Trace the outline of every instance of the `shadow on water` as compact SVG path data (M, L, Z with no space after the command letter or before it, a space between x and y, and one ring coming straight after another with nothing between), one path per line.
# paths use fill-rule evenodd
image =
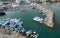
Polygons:
M53 18L54 24L54 30L59 30L60 32L60 12L59 14L60 10L60 3L58 4L59 3L55 4L57 3L53 4L50 6L51 5L47 5L47 7L45 8L47 8L55 13L54 16L54 20Z
M56 13L54 13L53 23L54 22L54 28L56 30L56 29L60 29L60 23L57 21L58 19L57 18L60 18L56 16ZM56 18L57 17L57 18Z

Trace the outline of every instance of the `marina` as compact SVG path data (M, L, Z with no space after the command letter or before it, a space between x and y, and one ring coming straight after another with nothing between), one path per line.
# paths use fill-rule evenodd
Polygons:
M32 7L27 8L31 11L27 13L25 13L19 10L16 10L16 11L10 11L11 12L7 11L5 16L3 16L4 18L1 17L0 19L2 18L2 21L4 18L7 18L10 17L10 18L21 18L23 20L24 23L23 24L24 27L26 28L26 30L29 30L32 29L33 32L35 30L29 27L29 29L27 29L28 27L27 26L32 26L26 23L31 23L29 21L32 21L32 25L33 23L37 23L37 22L32 21L33 20L33 17L35 17L36 15L33 14L37 14L36 12L38 12L38 15L37 16L40 16L39 12L40 13L41 12L35 9L32 9ZM8 15L8 12L11 14L12 13L16 14L17 16L13 16L13 15ZM25 21L27 17L28 18L28 16L32 18L27 19L28 21ZM33 10L35 11L35 12L33 12ZM20 14L17 14L17 12ZM42 15L44 17L43 14ZM28 15L28 16L25 15ZM34 13L32 14L32 13ZM24 14L22 15L22 14ZM18 15L20 15L18 16ZM5 16L7 16L5 17ZM36 35L34 37L35 37ZM32 12L32 13L31 13ZM24 16L23 16L24 15ZM33 15L34 15L34 16ZM30 19L30 20L29 20ZM12 20L13 21L13 20ZM35 25L34 25L35 26ZM25 26L26 26L26 27ZM38 35L37 35L38 36Z
M27 1L29 0L24 1L18 1L16 0L13 4L13 0L12 3L9 4L9 2L6 6L4 5L2 6L4 9L3 13L5 11L5 15L0 16L0 38L59 38L60 36L60 24L59 19L60 21L60 14L59 16L60 12L59 14L60 10L60 3L54 3L56 2L49 4L50 3L47 4L44 0L44 4L42 0L42 4L36 3L36 1ZM23 4L20 4L18 3L20 2ZM54 15L55 13L55 17ZM23 2L24 3L22 3L22 2ZM5 10L5 9L6 9L7 10ZM49 27L46 27L47 26ZM53 29L53 27L54 27L54 28Z
M24 35L25 33L25 37L24 38L36 38L40 35L35 33L37 32L34 31L33 33L32 30L26 31L24 27L22 26L23 22L22 23L21 19L17 19L15 18L13 19L7 18L3 20L4 22L3 24L1 20L1 25L0 23L1 26L0 27L1 31L0 29L0 34L5 35L3 34L7 34L11 36L12 33L12 38L16 37L15 38L17 37L22 38L24 37L23 36L21 37L18 36L20 35L21 36L20 34ZM3 35L2 38L4 37ZM7 38L7 36L5 37ZM10 38L9 36L8 38ZM14 36L14 34L15 34L15 35Z

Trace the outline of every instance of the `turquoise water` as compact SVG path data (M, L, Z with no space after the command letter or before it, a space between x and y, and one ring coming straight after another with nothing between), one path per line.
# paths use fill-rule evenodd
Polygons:
M0 18L1 20L6 18L10 18L8 17L13 18L22 18L20 19L24 22L23 25L24 26L26 30L30 30L31 28L32 31L36 31L39 35L39 38L40 38L41 32L41 30L44 28L42 28L44 25L37 22L33 21L33 18L36 16L40 16L38 17L44 18L45 16L44 17L42 12L41 14L41 11L34 9L33 10L30 6L29 9L28 7L29 11L28 13L23 12L19 10L15 11L7 11L5 16L0 16Z
M15 18L21 18L24 23L23 26L24 26L26 30L30 30L30 29L37 32L39 35L39 37L37 38L60 38L60 6L59 8L60 5L56 6L58 5L53 6L49 5L47 6L49 7L45 7L51 10L55 13L55 25L53 26L56 26L52 29L49 28L44 25L39 23L32 20L35 16L38 16L42 18L46 17L42 15L41 11L35 9L29 8L29 12L27 13L21 12L20 10L14 11L7 11L5 16L0 16L0 19L3 19L8 17Z

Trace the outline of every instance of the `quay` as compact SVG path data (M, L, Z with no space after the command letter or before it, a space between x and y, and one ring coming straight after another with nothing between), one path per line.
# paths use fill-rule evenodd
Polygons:
M44 21L44 24L48 25L47 26L52 28L53 27L54 27L53 19L54 13L48 10L47 9L46 17Z
M34 3L29 6L36 6L38 7L34 7L39 10L41 10L44 14L45 12L45 16L46 16L43 23L49 27L53 28L54 27L53 18L54 13L51 11L47 9L43 6L39 4L35 3Z

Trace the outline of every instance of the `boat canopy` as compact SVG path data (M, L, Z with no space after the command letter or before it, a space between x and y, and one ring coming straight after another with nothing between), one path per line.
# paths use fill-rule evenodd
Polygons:
M43 18L37 17L37 16L33 18L33 20L38 21L43 21Z

